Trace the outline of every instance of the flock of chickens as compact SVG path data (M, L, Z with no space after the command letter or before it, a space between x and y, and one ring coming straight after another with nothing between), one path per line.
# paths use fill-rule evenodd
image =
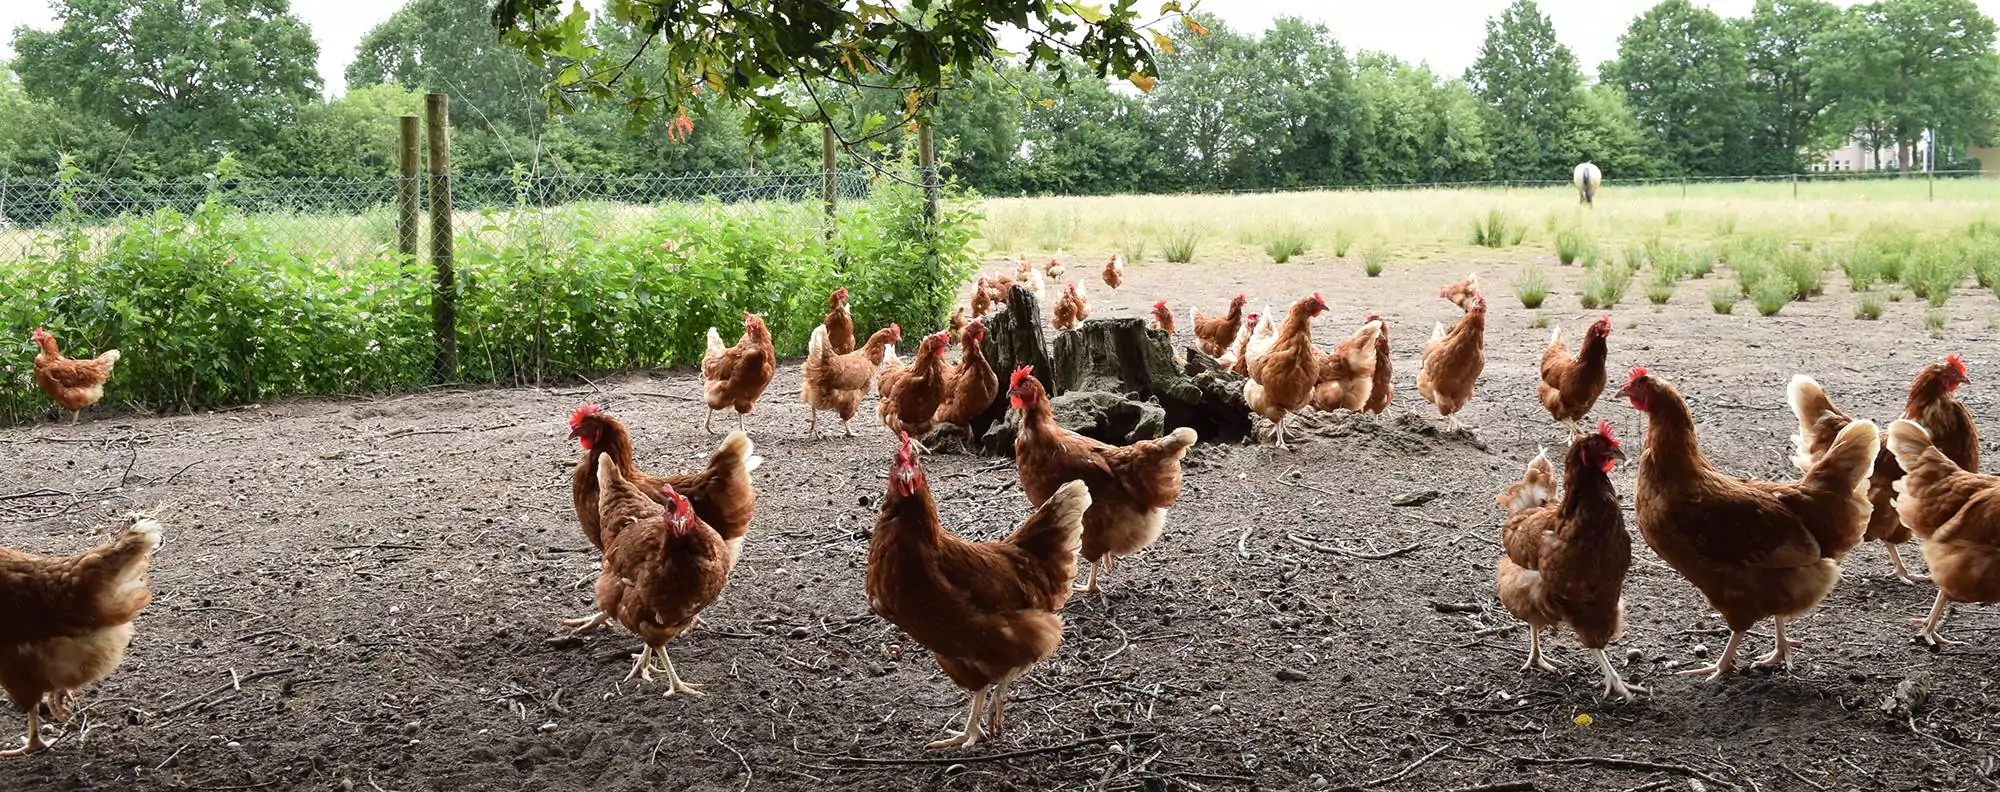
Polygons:
M1154 543L1181 491L1181 461L1198 438L1189 427L1126 446L1107 445L1057 425L1044 387L1028 367L1009 373L1005 394L1019 424L1014 450L1019 481L1032 513L1011 535L994 542L968 542L940 524L916 439L940 424L964 426L1001 396L1001 381L983 353L984 316L1016 286L1042 294L1061 274L1059 259L1040 269L1023 260L1015 277L982 278L946 329L923 337L908 365L897 356L901 327L880 328L858 346L845 288L835 291L802 365L801 397L813 413L808 436L819 437L819 412L838 415L846 434L869 389L877 391L879 420L899 441L870 543L865 588L871 609L931 650L944 673L972 696L964 729L928 747L970 746L1000 734L1012 685L1063 641L1061 609L1073 591L1096 592L1117 561ZM1968 379L1956 354L1918 373L1901 416L1885 430L1847 415L1807 376L1790 384L1799 481L1765 483L1724 475L1702 456L1687 403L1672 385L1639 367L1615 393L1649 418L1633 496L1637 531L1651 549L1699 590L1733 632L1714 664L1687 673L1719 677L1732 669L1748 629L1770 617L1776 644L1758 665L1785 664L1800 643L1786 636L1786 622L1815 608L1838 581L1842 557L1866 539L1886 542L1898 576L1913 581L1896 548L1917 537L1939 592L1920 634L1935 645L1947 602L2000 602L2000 477L1978 474L1977 426L1953 392ZM773 379L777 359L764 320L746 312L741 340L729 347L712 328L701 368L708 429L717 410L734 409L739 421L699 472L668 476L638 470L629 429L597 404L582 404L569 417L570 436L583 448L571 481L579 529L602 557L592 614L562 622L577 632L617 623L644 643L627 678L663 682L668 695L702 693L675 670L666 647L721 596L755 519L757 493L750 476L762 462L742 425ZM1495 499L1506 513L1496 579L1499 601L1529 626L1528 669L1554 670L1542 654L1542 633L1568 624L1604 674L1605 695L1629 700L1648 691L1623 680L1604 651L1623 631L1622 588L1633 558L1619 497L1607 474L1628 458L1608 421L1582 426L1607 384L1609 316L1592 323L1573 354L1557 327L1541 359L1538 400L1571 435L1560 475L1545 452ZM0 757L42 750L41 713L66 719L74 691L111 673L131 640L133 620L150 599L146 570L163 528L150 517L132 514L129 527L105 545L66 558L0 550L0 685L28 716L27 744ZM1271 310L1246 314L1242 294L1218 317L1193 312L1195 349L1245 377L1244 402L1273 425L1272 442L1284 449L1289 416L1306 409L1381 412L1391 399L1388 327L1375 314L1326 353L1312 342L1311 322L1328 307L1317 293L1291 304L1280 322ZM1439 292L1464 312L1450 327L1438 323L1423 351L1417 390L1453 428L1484 367L1485 298L1470 278ZM83 361L64 358L49 333L36 329L35 381L74 417L100 397L118 352ZM1053 306L1057 329L1072 329L1090 313L1082 288L1070 282ZM1162 300L1152 307L1153 326L1173 336L1175 315ZM1114 255L1101 274L1113 289L1123 283L1123 260ZM1079 555L1091 565L1084 588L1073 589ZM963 350L955 364L944 358L953 341Z

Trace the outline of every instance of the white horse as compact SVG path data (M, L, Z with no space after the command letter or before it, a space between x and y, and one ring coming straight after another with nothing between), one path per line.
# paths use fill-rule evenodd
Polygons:
M1573 182L1579 194L1580 203L1590 205L1594 208L1594 197L1603 179L1599 168L1590 162L1586 161L1576 166L1573 172Z

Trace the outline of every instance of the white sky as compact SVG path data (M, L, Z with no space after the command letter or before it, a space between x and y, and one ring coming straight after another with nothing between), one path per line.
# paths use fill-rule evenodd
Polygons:
M1426 61L1442 74L1457 75L1471 63L1484 36L1484 19L1500 12L1511 0L1397 0L1390 2L1351 0L1205 0L1200 10L1218 15L1239 30L1262 30L1278 15L1299 16L1326 24L1350 52L1358 48L1385 51L1411 61ZM321 47L319 69L330 94L343 91L343 74L362 35L402 6L405 0L292 0L292 11L308 23ZM1598 65L1616 55L1616 40L1632 19L1654 3L1643 0L1538 0L1542 9L1554 19L1558 37L1576 53L1586 74L1594 74ZM53 27L53 14L45 0L0 0L0 59L12 57L12 30L21 25L45 29ZM1694 0L1726 16L1746 15L1753 0ZM1976 0L1988 16L2000 16L2000 0ZM1854 0L1834 0L1842 7Z

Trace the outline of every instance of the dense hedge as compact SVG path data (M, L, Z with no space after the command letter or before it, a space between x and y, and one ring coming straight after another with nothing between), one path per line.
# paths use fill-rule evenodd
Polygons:
M899 322L908 330L939 327L956 290L977 263L968 247L978 219L965 207L950 201L927 237L920 189L884 178L866 200L845 205L830 241L817 206L784 203L593 205L491 211L458 238L460 381L537 383L611 371L697 363L710 325L734 343L744 309L766 316L782 356L800 354L832 288L848 286L859 328ZM432 382L430 268L385 250L352 262L321 261L274 244L258 221L211 199L188 215L171 209L121 221L108 233L74 227L55 232L24 262L0 265L0 324L17 340L1 366L0 419L11 422L54 414L31 380L32 327L47 327L74 357L116 347L124 353L104 400L163 409L211 407L292 395L390 391Z

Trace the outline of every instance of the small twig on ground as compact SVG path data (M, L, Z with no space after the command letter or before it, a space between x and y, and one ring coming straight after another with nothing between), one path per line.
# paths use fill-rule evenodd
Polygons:
M1004 760L1064 751L1082 747L1131 739L1142 740L1157 738L1161 733L1153 731L1137 731L1092 737L1052 746L971 757L933 757L909 759L882 759L841 756L828 758L832 760L858 765L902 766L915 765L952 765Z
M1725 780L1688 766L1614 757L1574 757L1552 758L1509 756L1508 760L1524 764L1557 765L1594 765L1603 767L1673 773L1696 779L1719 786L1735 788L1740 785Z
M660 398L693 402L703 402L704 399L688 395L649 391L634 391L624 391L623 394L656 398Z
M378 543L365 545L341 545L331 546L330 550L355 550L370 549L393 550L405 550L418 551L428 549L422 546L403 544Z
M1535 792L1539 789L1533 781L1507 781L1449 790L1449 792Z
M379 439L391 439L421 435L446 434L456 434L471 430L471 426L448 426L428 429L417 429L413 427L407 427L382 434Z
M1813 781L1786 764L1779 762L1777 766L1784 770L1795 778L1813 788L1819 790L1825 790L1827 787Z
M1364 553L1308 540L1294 534L1287 534L1288 538L1294 543L1304 548L1321 552L1340 555L1359 560L1389 560L1415 551L1422 548L1421 543L1415 543L1399 549L1380 553Z
M1455 746L1448 743L1417 759L1397 773L1381 778L1364 782L1357 785L1350 785L1334 788L1334 792L1360 792L1364 790L1388 785L1396 782L1407 776L1432 759Z
M1483 613L1486 607L1477 603L1452 603L1433 601L1429 604L1434 610L1440 613L1468 614L1473 613Z
M711 731L711 738L738 758L746 777L740 790L747 790L754 775L749 764L742 753L725 742Z
M196 465L200 464L203 460L198 459L178 469L161 483L161 486L171 485L180 475Z
M1248 560L1250 556L1247 546L1247 540L1256 526L1253 524L1245 527L1240 535L1237 544L1237 549L1239 557L1244 560Z
M255 673L237 678L233 677L231 681L223 684L200 695L192 697L161 714L160 719L170 718L188 709L207 702L211 697L235 689L239 690L242 683L252 682L269 677L293 673L295 669L287 668L280 668Z

